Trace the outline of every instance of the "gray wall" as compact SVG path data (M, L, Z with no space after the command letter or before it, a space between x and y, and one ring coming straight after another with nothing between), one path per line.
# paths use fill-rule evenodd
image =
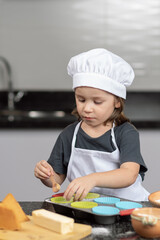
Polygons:
M136 78L131 88L133 90L160 90L159 77L160 79L160 69L159 65L160 59L160 0L136 0L132 1L124 0L37 0L5 0L0 2L0 54L7 58L12 67L14 85L15 89L40 90L71 89L71 81L67 75L66 67L69 60L72 56L83 51L98 47L104 47L118 54L131 63L136 73ZM4 89L5 83L0 82L0 89Z
M47 160L50 154L57 137L61 130L34 130L30 131L20 130L5 130L7 131L0 130L0 136L1 154L0 158L1 163L0 172L0 201L5 197L7 193L11 192L17 200L22 201L42 201L46 198L52 196L52 189L48 188L41 183L38 179L34 177L34 168L37 162L43 159ZM145 161L149 169L147 173L145 178L144 185L149 192L160 191L159 181L160 182L159 168L160 170L159 152L160 134L160 130L149 130L145 131L141 130L140 133L141 147L141 151ZM61 190L63 192L67 186L68 182L66 181Z

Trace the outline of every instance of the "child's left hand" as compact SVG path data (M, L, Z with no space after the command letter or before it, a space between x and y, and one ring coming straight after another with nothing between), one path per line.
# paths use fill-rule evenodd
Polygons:
M66 200L70 200L75 193L74 200L76 201L80 201L85 198L89 191L94 187L95 187L94 180L94 174L91 174L86 176L77 178L72 181L68 186L63 196Z

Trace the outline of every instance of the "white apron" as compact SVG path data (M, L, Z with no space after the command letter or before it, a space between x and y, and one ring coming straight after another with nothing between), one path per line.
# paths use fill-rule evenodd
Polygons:
M114 129L114 125L111 131L112 140L116 148L113 152L105 152L94 150L75 148L76 138L77 133L80 126L81 122L79 122L76 127L74 133L72 142L72 146L70 160L68 165L67 176L67 177L70 182L76 178L90 174L96 172L103 172L112 170L117 169L120 167L120 162L119 158L120 154L115 140ZM90 191L94 192L107 195L115 196L135 201L148 201L148 197L149 193L143 188L142 184L142 180L140 175L139 174L136 180L131 186L123 188L118 189L106 188L95 187Z

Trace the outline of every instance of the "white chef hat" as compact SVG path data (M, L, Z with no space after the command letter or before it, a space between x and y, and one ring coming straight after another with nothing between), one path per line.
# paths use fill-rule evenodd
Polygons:
M68 73L73 79L73 89L83 86L91 87L96 88L107 91L117 96L121 97L125 99L126 97L126 87L131 85L134 78L134 72L131 66L125 61L120 57L105 49L101 48L97 48L80 54L71 58L69 62L67 67Z

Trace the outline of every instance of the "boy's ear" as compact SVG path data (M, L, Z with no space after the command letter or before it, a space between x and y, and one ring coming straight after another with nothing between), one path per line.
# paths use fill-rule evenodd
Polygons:
M115 104L115 108L120 108L121 104L120 101L116 101Z

